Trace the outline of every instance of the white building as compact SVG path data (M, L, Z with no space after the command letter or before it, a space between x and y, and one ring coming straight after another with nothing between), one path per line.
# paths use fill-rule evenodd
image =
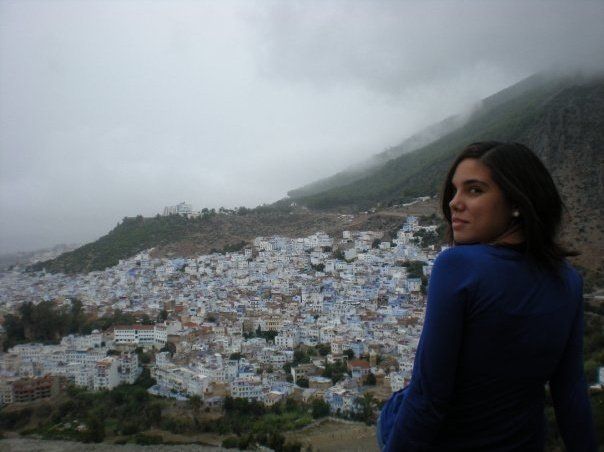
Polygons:
M165 216L174 214L187 215L192 214L192 206L187 203L183 202L173 206L165 206L163 215Z
M138 364L138 355L134 353L125 353L119 356L118 361L119 378L121 383L133 384L141 374L142 369Z
M292 349L299 345L300 341L300 335L298 331L285 331L275 336L275 344L278 348L283 349Z
M231 396L234 398L244 398L250 401L255 400L261 402L263 401L263 388L261 380L259 377L251 377L249 378L238 378L231 382L230 386L231 390Z
M120 378L118 369L119 365L118 360L113 357L107 357L100 360L95 365L93 377L93 389L95 390L112 389L120 384Z
M408 374L405 372L393 372L389 374L390 380L390 384L393 393L405 387L408 381Z
M127 326L118 326L114 327L114 344L125 344L147 346L163 346L167 341L167 328L163 325L131 325Z
M63 337L61 341L61 345L69 349L86 350L92 348L97 348L101 347L102 343L102 333L95 329L90 335L80 336L74 335L70 335Z
M13 401L13 394L12 381L16 378L10 380L4 379L0 380L0 406L12 403Z
M158 385L165 389L179 393L189 395L196 395L203 398L208 388L210 381L207 376L187 368L170 365L156 367L154 375Z

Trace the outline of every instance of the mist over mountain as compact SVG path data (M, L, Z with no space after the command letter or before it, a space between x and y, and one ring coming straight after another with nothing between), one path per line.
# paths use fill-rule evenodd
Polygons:
M371 157L367 160L353 165L334 175L311 183L299 188L288 191L288 196L292 198L297 198L314 195L330 189L340 187L370 176L378 171L388 162L393 159L418 149L426 145L444 135L458 128L466 122L470 113L451 116L422 130L406 139L399 144L389 148Z
M564 78L548 77L539 73L484 99L481 103L464 121L458 120L461 124L448 130L441 128L443 132L434 139L384 162L365 175L344 181L344 173L339 179L339 185L320 191L315 190L311 195L305 193L304 189L290 191L290 197L297 202L312 208L330 208L339 207L366 208L376 203L396 203L412 197L427 194L436 194L442 178L437 177L448 165L459 150L471 142L485 140L517 141L523 129L531 125L536 110L544 107L550 96L567 86L568 80ZM404 147L407 142L403 142L400 147ZM439 130L437 125L432 128Z

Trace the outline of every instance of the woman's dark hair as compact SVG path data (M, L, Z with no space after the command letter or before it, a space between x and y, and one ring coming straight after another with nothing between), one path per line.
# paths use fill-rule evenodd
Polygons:
M565 256L574 256L578 253L564 249L556 240L562 220L564 205L550 174L539 158L527 147L518 143L503 143L502 142L479 142L468 145L455 160L448 172L442 192L442 211L448 224L447 235L450 243L453 243L450 203L455 194L452 179L459 163L468 158L479 160L490 169L492 178L502 191L507 200L520 214L517 218L513 218L511 227L518 228L523 232L527 254L538 266L552 270L558 268Z

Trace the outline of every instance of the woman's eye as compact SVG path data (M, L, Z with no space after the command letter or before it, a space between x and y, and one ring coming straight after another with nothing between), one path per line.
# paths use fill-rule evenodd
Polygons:
M477 194L482 193L482 190L480 188L476 187L471 187L469 190L470 193L473 194Z

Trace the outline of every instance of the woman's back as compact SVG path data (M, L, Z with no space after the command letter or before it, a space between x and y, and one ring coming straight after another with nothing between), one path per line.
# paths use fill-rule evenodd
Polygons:
M544 437L544 385L549 379L557 391L555 400L561 409L574 412L568 416L570 423L583 421L589 408L582 368L582 354L576 343L582 336L582 296L581 277L567 263L559 276L535 269L522 252L507 247L487 245L465 245L443 251L436 261L430 281L426 319L415 361L412 382L405 392L395 419L385 419L384 424L392 423L394 437L387 444L390 450L495 450L543 450ZM571 434L562 424L561 429L566 440ZM566 400L561 394L574 394L571 400Z
M466 307L462 344L456 376L457 382L449 415L441 433L444 443L452 448L456 441L467 441L469 432L473 433L478 443L508 445L515 443L520 447L524 440L542 448L544 386L554 373L567 343L573 322L581 301L581 281L579 275L568 265L559 279L553 274L533 269L523 254L513 249L486 245L459 246L452 252L460 253L470 268L456 270L475 274L474 288Z

